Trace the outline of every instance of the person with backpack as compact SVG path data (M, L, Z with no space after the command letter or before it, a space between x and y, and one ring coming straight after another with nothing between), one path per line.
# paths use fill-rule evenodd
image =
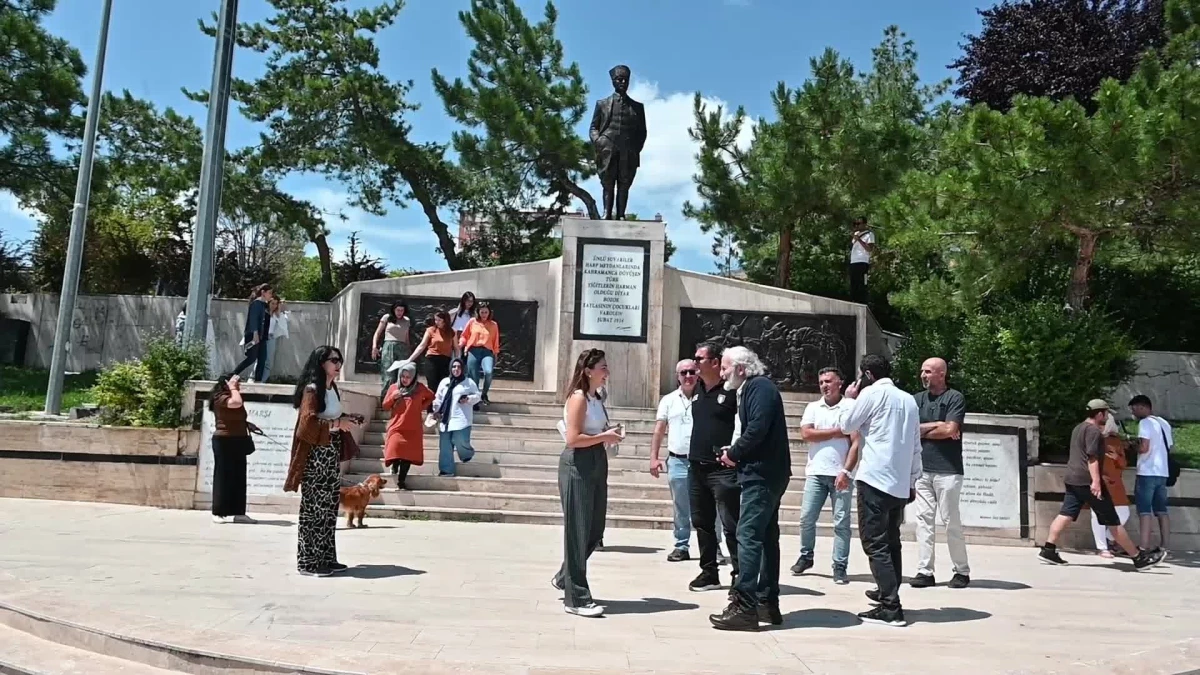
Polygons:
M1140 542L1143 549L1151 550L1149 545L1153 523L1157 520L1159 531L1159 546L1152 550L1166 552L1168 545L1170 529L1168 510L1168 487L1173 485L1178 476L1179 469L1170 454L1173 444L1173 433L1170 424L1162 418L1152 414L1152 401L1147 395L1137 395L1129 401L1130 410L1138 420L1138 434L1139 442L1135 488L1135 501L1139 518Z

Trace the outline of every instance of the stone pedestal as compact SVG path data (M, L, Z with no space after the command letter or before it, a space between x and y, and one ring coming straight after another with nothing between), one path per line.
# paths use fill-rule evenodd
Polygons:
M580 353L590 347L605 350L610 373L609 386L609 406L655 407L660 395L656 374L661 370L665 241L665 223L650 221L600 221L564 219L562 223L563 247L557 359L559 366L558 393L563 396Z

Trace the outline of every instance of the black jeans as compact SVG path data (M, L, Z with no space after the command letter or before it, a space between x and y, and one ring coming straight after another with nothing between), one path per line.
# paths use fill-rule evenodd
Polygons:
M870 569L878 587L881 605L888 610L900 609L899 588L902 578L900 530L907 501L877 489L862 481L857 481L857 503L859 536L865 553L869 559Z
M866 278L870 267L869 263L850 263L850 281L851 299L852 301L865 304L868 300L867 285Z
M700 553L700 569L714 575L718 574L717 552L719 539L716 531L716 517L719 510L735 579L739 571L737 530L741 505L741 490L737 481L736 470L714 463L689 461L689 493L692 525L696 532Z
M265 356L265 342L261 341L250 346L245 352L246 356L233 370L231 374L240 376L253 362L255 364L254 375L255 382L262 382L266 365Z
M779 513L781 501L791 478L780 481L768 481L759 477L741 483L741 512L737 527L737 556L740 568L733 587L737 602L741 607L749 609L761 604L777 606L779 598L780 553L779 544Z

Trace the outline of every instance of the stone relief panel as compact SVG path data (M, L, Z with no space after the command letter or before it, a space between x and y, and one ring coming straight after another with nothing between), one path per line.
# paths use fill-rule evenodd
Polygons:
M818 393L817 378L821 368L832 366L839 368L846 380L855 377L856 316L750 312L682 307L680 311L680 337L678 358L691 357L698 342L713 342L724 348L744 346L754 351L767 366L769 377L784 391L810 393Z
M494 368L494 378L524 381L534 381L537 340L538 302L531 301L480 299L489 303L500 329L500 353ZM394 301L403 300L407 303L409 315L413 319L412 348L416 347L424 334L426 319L432 320L434 314L441 309L451 313L458 307L459 297L435 297L365 294L360 295L359 322L357 334L357 353L355 373L379 373L379 363L371 358L372 339L380 319L388 310Z

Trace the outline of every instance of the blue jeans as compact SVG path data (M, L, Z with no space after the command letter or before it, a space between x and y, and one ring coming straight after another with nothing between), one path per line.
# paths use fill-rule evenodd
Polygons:
M835 488L835 476L809 475L805 480L802 508L800 516L801 557L811 561L814 556L817 523L822 509L827 499L832 503L834 530L833 568L844 572L847 568L851 535L850 513L853 488L838 492Z
M781 502L789 480L767 482L761 478L741 482L741 501L739 518L737 524L737 542L738 570L731 594L741 608L752 609L761 604L774 605L778 603L780 592L779 584L780 562L779 539L779 513Z
M689 460L669 454L667 463L668 475L668 481L673 503L675 548L688 552L691 533L690 495L688 478L689 472Z
M475 382L480 389L482 397L487 398L492 378L495 357L492 351L485 347L471 347L467 353L467 376Z
M1168 498L1167 477L1159 476L1138 475L1135 480L1135 497L1136 505L1139 516L1168 516Z
M456 471L454 459L454 453L456 449L460 460L465 463L470 461L473 457L475 452L471 443L471 426L460 430L451 431L439 430L439 459L438 464L439 474L455 475Z

